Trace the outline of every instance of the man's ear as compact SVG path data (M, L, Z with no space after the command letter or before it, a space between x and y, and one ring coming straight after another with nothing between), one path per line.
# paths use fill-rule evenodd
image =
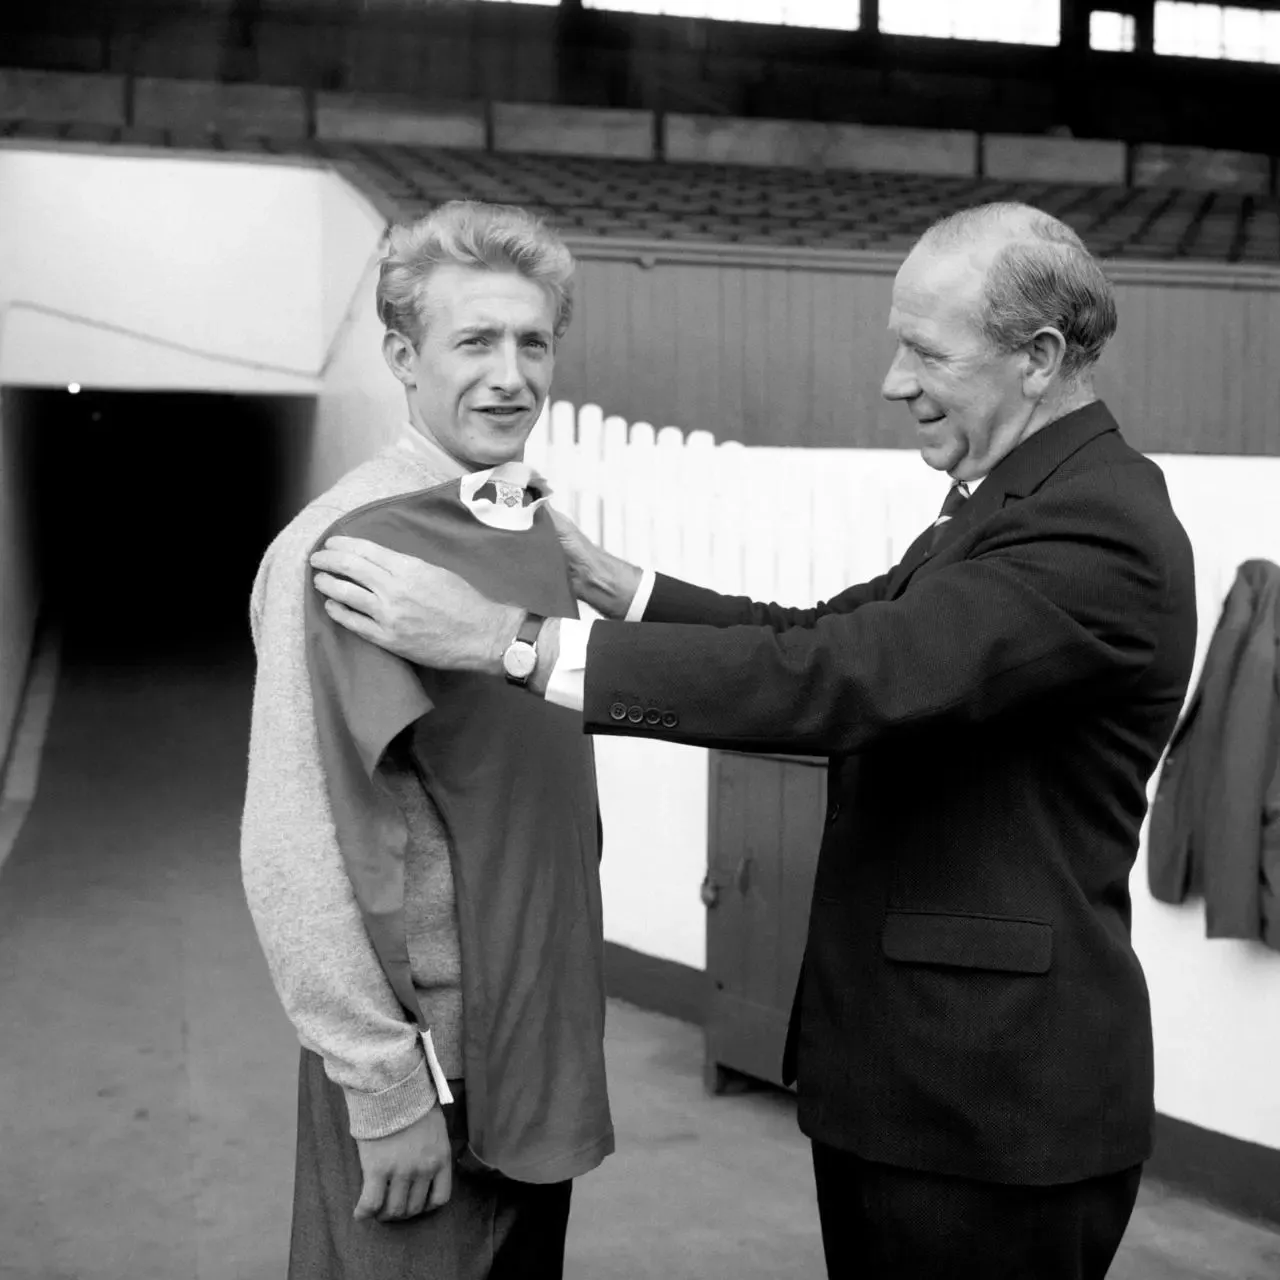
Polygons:
M382 343L383 356L392 374L406 387L416 386L416 375L414 367L417 353L411 341L404 335L397 331L389 330L384 335Z
M1062 333L1056 328L1047 326L1036 333L1023 349L1029 359L1023 374L1024 390L1030 398L1038 399L1044 395L1060 374L1066 352L1066 341Z

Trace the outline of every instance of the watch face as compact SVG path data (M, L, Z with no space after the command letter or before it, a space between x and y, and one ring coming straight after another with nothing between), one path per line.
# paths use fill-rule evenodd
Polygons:
M522 642L515 642L505 651L503 662L506 675L518 680L527 680L536 666L536 651L533 646Z

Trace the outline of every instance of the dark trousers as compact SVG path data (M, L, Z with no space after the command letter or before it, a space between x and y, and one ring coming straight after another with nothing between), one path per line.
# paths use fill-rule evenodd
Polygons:
M516 1182L496 1174L467 1172L457 1161L467 1142L465 1095L455 1089L456 1102L444 1108L455 1159L451 1199L443 1208L403 1222L355 1221L352 1215L363 1185L357 1143L350 1137L345 1099L340 1088L327 1079L319 1056L304 1050L300 1064L297 1156L288 1280L561 1280L572 1183L537 1185Z
M813 1152L819 1211L829 1280L1026 1280L1103 1280L1118 1248L1136 1200L1142 1166L1076 1183L1047 1187L1006 1185L915 1171L863 1160L855 1155L815 1142Z

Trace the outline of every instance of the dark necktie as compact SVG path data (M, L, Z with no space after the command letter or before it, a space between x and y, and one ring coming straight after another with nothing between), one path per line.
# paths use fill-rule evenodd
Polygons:
M964 481L954 481L944 500L939 514L932 527L932 532L928 547L930 553L941 540L944 528L970 498L970 490Z

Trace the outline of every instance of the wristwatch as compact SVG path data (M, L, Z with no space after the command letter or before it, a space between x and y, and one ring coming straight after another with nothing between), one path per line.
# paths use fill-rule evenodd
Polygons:
M503 666L507 683L521 687L526 686L536 667L537 657L536 643L542 624L545 620L544 616L529 612L520 626L515 637L503 654Z

